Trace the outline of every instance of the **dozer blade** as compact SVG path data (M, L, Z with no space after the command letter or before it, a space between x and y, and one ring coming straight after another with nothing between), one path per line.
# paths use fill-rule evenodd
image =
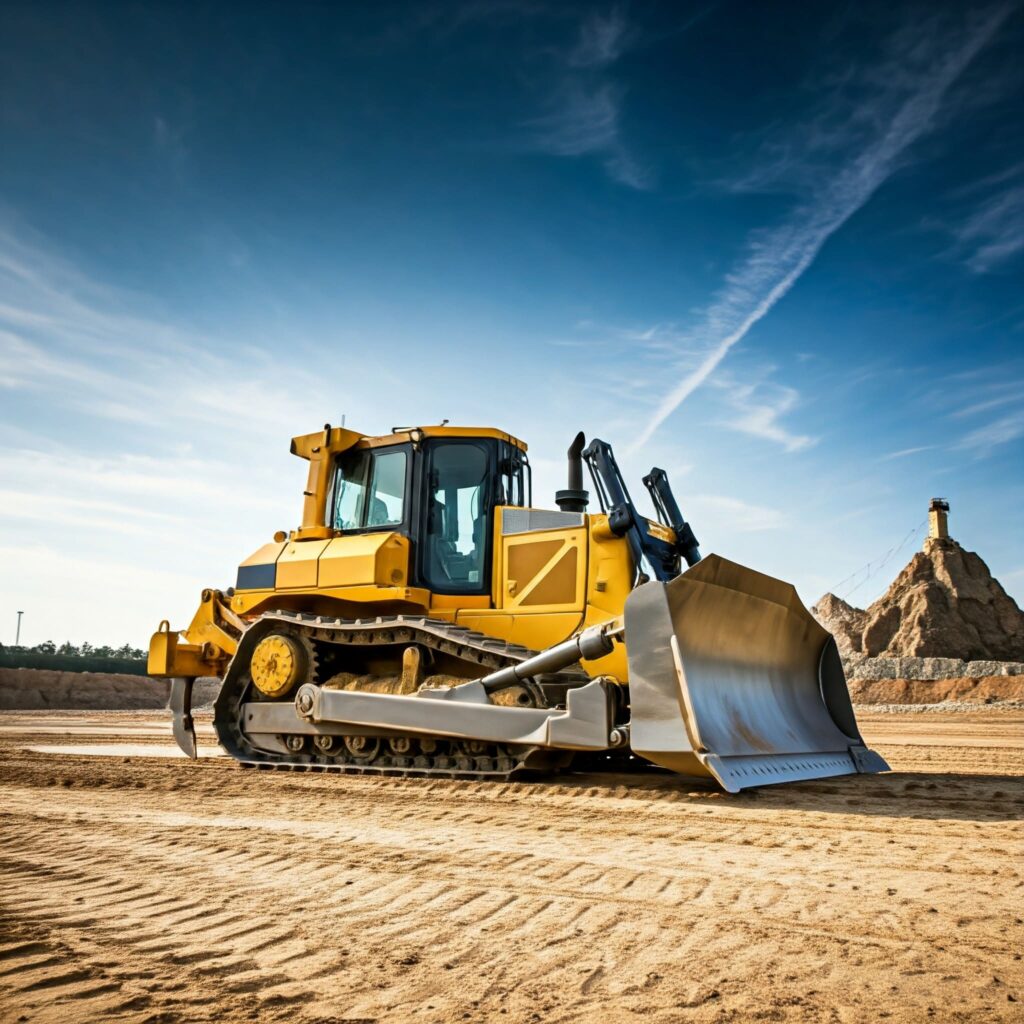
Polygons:
M889 770L883 758L866 748L858 729L834 638L811 617L793 586L711 554L670 582L643 584L630 595L625 604L625 638L629 663L632 749L643 758L682 774L714 777L729 793L764 784Z

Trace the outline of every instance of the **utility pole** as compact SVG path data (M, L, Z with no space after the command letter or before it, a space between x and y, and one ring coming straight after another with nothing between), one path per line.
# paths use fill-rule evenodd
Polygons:
M16 641L15 646L20 646L20 632L22 617L24 612L19 610L17 613L17 618Z

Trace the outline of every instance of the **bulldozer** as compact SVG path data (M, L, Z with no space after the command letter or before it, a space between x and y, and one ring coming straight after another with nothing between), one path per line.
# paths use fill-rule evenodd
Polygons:
M187 756L198 756L191 695L197 677L220 678L213 723L220 745L244 766L497 779L563 770L659 769L715 781L729 793L766 784L888 770L859 733L835 639L809 614L793 586L714 554L704 556L662 470L655 468L643 479L657 518L645 518L634 505L610 444L578 434L568 449L568 486L555 494L556 509L534 508L527 444L498 429L456 426L398 427L379 437L336 426L292 438L291 452L309 463L300 526L256 550L239 565L234 587L204 590L189 628L177 633L164 620L150 640L148 674L170 680L174 737ZM587 466L599 509L590 511L583 466Z

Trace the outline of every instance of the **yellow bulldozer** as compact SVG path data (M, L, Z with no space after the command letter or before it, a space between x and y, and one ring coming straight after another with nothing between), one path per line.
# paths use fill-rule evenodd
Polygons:
M197 754L190 699L196 677L221 678L213 722L221 746L245 766L506 779L524 773L656 765L684 775L710 777L731 793L752 786L888 769L859 734L835 640L809 614L792 586L713 554L703 557L661 469L644 477L658 521L639 515L608 443L576 436L568 451L568 486L555 495L556 510L534 508L527 444L497 429L422 425L375 437L331 425L293 439L290 451L310 463L300 527L267 543L240 564L234 588L204 590L192 623L179 634L164 621L150 642L148 669L151 676L170 677L174 736L189 757ZM589 513L583 466L589 469L600 510Z

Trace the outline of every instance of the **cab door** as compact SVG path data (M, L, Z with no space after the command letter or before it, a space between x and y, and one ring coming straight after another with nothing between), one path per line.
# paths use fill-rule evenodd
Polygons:
M423 516L418 555L418 570L423 585L437 594L477 596L491 594L493 542L490 527L494 502L496 466L496 445L488 439L430 440L425 446L426 465L423 490Z

